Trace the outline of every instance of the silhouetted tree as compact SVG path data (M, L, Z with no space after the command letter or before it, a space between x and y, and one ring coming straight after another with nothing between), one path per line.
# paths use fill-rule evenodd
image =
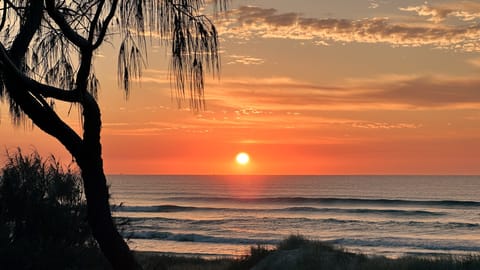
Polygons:
M2 0L0 4L0 95L7 98L12 118L16 124L21 124L27 117L42 130L57 139L73 156L80 169L87 203L88 219L93 234L103 253L115 269L134 269L138 267L127 245L114 226L110 211L108 190L104 173L100 138L102 122L100 110L96 100L98 81L93 70L94 55L104 42L114 36L118 36L120 41L118 56L118 75L120 84L128 94L131 79L140 77L145 61L146 39L159 35L163 43L171 45L171 71L180 97L188 96L192 107L199 108L203 106L204 70L218 72L219 66L217 32L209 19L200 13L206 1L202 0L92 0L88 1L72 0ZM56 100L71 103L78 106L81 112L82 134L78 134L59 117L54 106ZM215 7L224 8L227 0L214 0Z

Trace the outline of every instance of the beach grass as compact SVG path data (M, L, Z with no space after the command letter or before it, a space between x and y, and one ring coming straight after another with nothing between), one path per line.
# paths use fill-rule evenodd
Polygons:
M151 270L244 270L250 269L255 270L349 270L475 270L480 269L480 256L475 254L464 256L453 255L443 256L409 256L398 258L388 258L381 256L370 256L350 252L323 242L310 240L298 235L292 235L278 244L275 248L269 248L262 246L251 247L250 254L236 259L226 259L222 258L214 259L192 258L169 255L161 255L153 253L137 253L138 258L144 269Z
M169 255L147 252L137 252L136 255L138 262L142 265L144 270L213 270L224 270L228 269L235 262L230 259L206 259L198 257L188 257L173 255Z

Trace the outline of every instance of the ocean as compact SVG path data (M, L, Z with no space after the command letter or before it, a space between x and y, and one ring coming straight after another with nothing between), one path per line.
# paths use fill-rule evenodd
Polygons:
M247 254L251 246L261 245L272 246L291 234L300 234L310 239L328 242L354 252L392 257L408 255L457 254L480 254L480 176L169 176L109 175L108 179L114 207L114 217L120 220L127 218L129 225L122 227L122 231L132 249L136 250L209 257L238 256Z

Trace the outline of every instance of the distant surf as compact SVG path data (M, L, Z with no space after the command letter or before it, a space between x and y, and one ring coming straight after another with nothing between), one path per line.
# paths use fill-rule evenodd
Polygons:
M270 203L292 203L327 204L370 205L385 205L408 206L432 206L455 207L459 206L466 207L480 207L480 202L476 201L446 200L410 200L388 199L374 199L352 198L323 198L301 197L279 197L257 198L212 197L199 197L191 196L189 197L175 197L165 198L167 199L179 201L196 201L219 202L257 203L269 204Z
M210 211L227 211L247 213L252 212L306 212L329 213L333 214L338 213L365 214L393 215L397 215L416 216L414 215L438 216L445 215L445 213L420 210L410 210L388 209L370 209L364 208L356 209L334 208L304 207L306 206L298 207L276 208L263 209L235 208L224 208L180 206L174 205L160 205L158 206L120 206L114 209L117 212L151 212L163 213L176 212L199 211L207 212Z

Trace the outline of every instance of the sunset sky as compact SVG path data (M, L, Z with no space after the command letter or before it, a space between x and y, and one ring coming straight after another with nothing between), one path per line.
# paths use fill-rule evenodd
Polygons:
M222 66L220 79L208 77L205 94L206 109L197 113L190 111L186 101L180 108L170 88L166 48L154 45L148 53L149 66L127 100L118 86L116 76L116 48L107 44L95 58L95 68L101 84L99 100L103 113L103 137L105 171L110 174L424 174L480 174L480 1L345 0L325 1L299 0L269 0L247 1L233 0L226 15L221 15L214 19L220 33ZM2 151L20 146L26 151L36 148L43 155L53 153L66 164L72 159L60 144L35 128L14 127L10 122L7 104L2 102L0 132ZM77 110L59 105L62 115L75 125L79 120ZM235 164L235 154L243 151L250 154L250 164L242 166Z

